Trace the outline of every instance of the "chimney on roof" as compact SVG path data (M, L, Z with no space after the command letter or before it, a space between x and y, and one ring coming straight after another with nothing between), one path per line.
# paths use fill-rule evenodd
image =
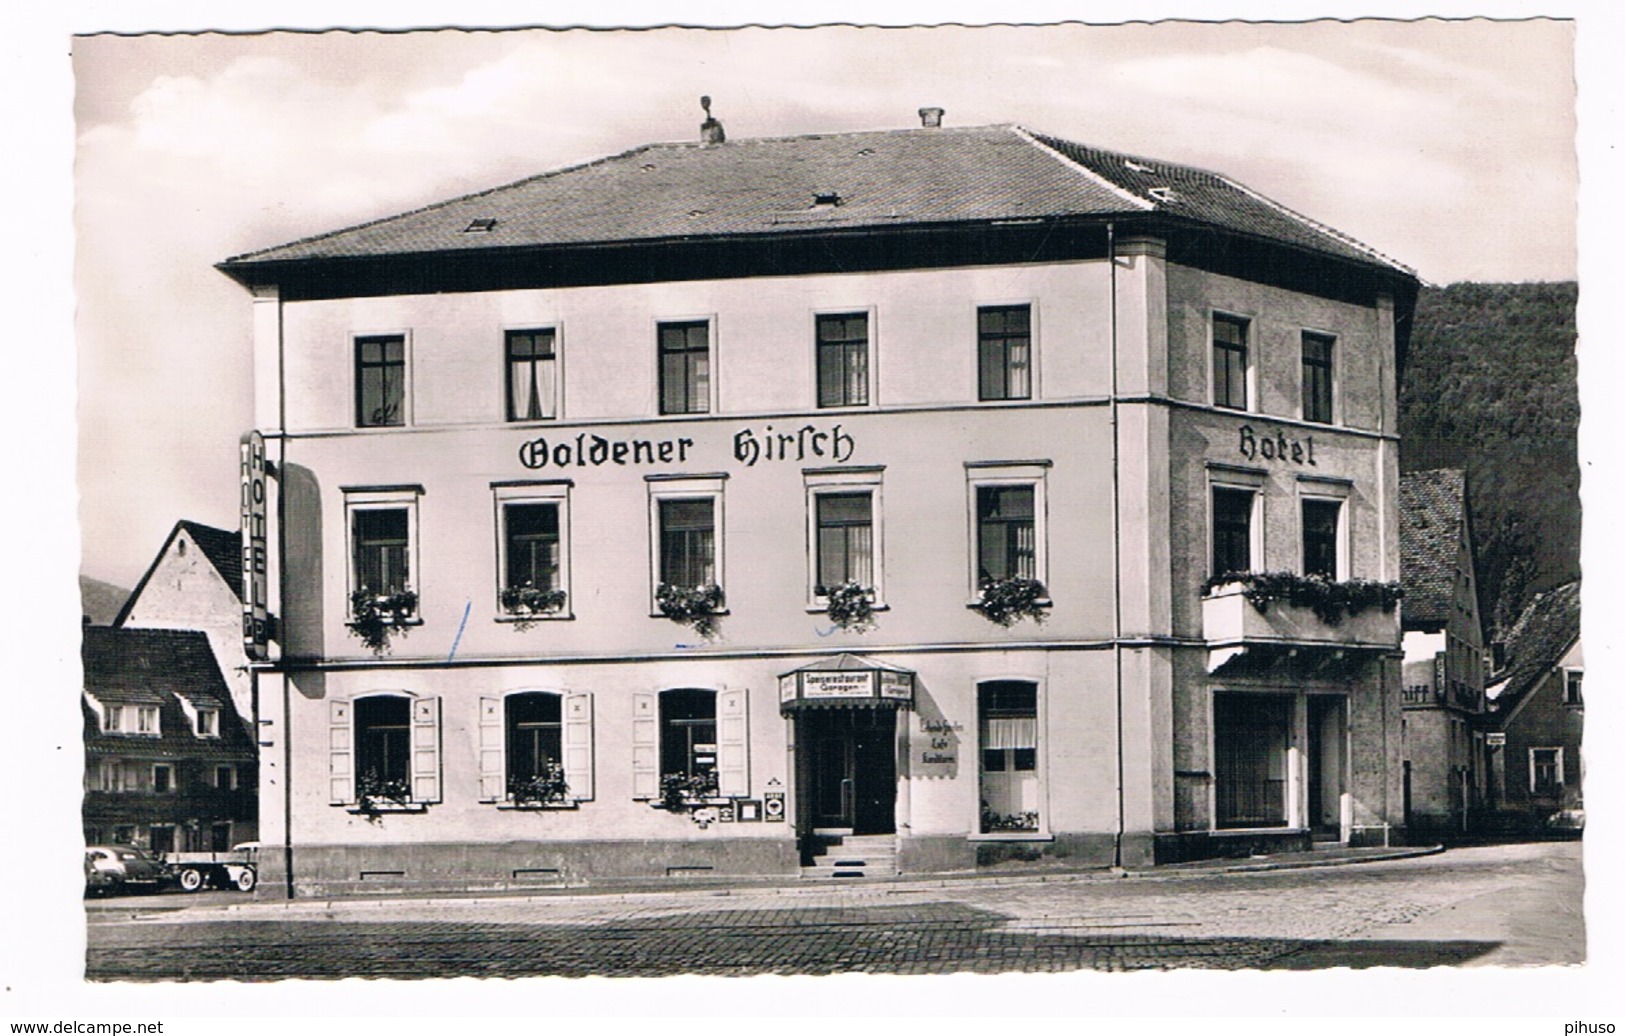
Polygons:
M923 107L918 110L922 128L940 128L945 111L942 107Z
M710 112L711 98L707 95L701 97L701 104L707 117L701 126L701 144L710 145L721 144L726 140L722 123L713 117Z

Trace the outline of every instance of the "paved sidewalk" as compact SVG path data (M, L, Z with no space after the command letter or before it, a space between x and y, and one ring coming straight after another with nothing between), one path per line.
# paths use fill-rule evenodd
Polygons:
M1339 866L1397 860L1441 853L1442 846L1374 847L1314 850L1126 869L996 868L970 873L882 878L810 880L792 876L724 879L653 879L550 888L515 888L472 892L426 891L382 892L361 896L283 898L266 887L253 898L238 902L194 902L182 895L86 901L90 923L96 923L99 915L120 920L140 915L162 914L173 920L321 917L336 909L363 911L410 905L505 903L517 899L555 900L566 899L608 903L642 902L652 897L703 896L821 896L838 891L924 892L944 889L1056 884L1170 880L1205 875L1242 874Z

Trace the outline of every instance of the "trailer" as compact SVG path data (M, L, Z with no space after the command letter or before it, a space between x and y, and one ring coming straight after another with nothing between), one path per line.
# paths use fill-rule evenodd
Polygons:
M165 861L181 889L186 892L196 892L206 887L252 891L257 883L257 866L258 842L241 843L225 852L186 852L165 854Z

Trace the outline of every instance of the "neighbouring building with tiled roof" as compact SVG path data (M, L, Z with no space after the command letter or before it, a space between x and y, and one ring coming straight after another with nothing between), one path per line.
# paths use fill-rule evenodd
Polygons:
M263 745L285 784L264 802L262 880L291 894L375 887L492 886L692 875L936 873L1021 861L1105 866L1402 837L1398 482L1395 391L1418 281L1405 266L1218 173L1091 148L1013 126L946 128L929 108L919 129L728 140L709 113L698 142L650 146L220 263L252 296L257 417L245 457L264 457L268 601L275 636L253 665Z
M1490 761L1495 810L1503 827L1534 827L1546 824L1560 811L1579 808L1583 802L1583 765L1581 756L1584 716L1580 581L1574 581L1535 595L1497 649L1505 664L1491 676L1489 687L1490 711L1486 724L1493 742Z
M257 836L258 750L236 709L205 634L196 631L85 626L82 640L85 783L82 816L86 844L137 844L160 852L224 850Z
M1407 827L1414 832L1465 832L1486 803L1485 734L1476 721L1484 712L1485 659L1465 472L1457 468L1403 473L1400 478L1400 546L1403 589L1402 618L1404 661L1403 689L1405 754L1404 768Z
M188 629L205 633L219 661L223 677L231 689L238 713L247 720L252 718L251 684L243 642L241 534L183 519L173 527L148 568L114 619L113 625L129 628Z

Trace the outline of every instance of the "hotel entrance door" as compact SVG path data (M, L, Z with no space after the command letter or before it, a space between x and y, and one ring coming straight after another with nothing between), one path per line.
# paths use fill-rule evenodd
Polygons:
M888 707L807 709L798 718L798 750L803 764L800 776L810 806L807 817L813 829L848 829L854 834L887 834L895 832L896 779L895 710Z

